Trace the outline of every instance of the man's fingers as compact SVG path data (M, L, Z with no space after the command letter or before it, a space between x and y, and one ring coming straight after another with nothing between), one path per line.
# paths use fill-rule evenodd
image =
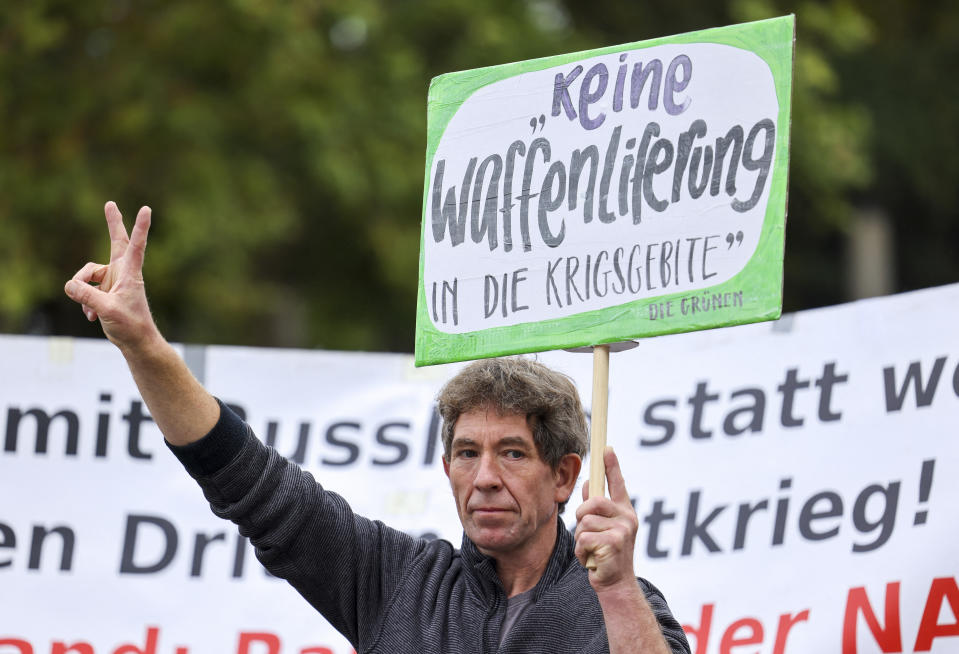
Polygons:
M617 458L611 447L607 447L603 455L603 459L609 491L609 497L596 496L590 499L584 485L584 502L576 510L576 557L586 566L588 556L595 566L590 572L590 582L594 588L609 586L634 577L632 560L639 521L626 490L625 481Z
M127 270L134 270L138 272L142 270L148 233L150 228L152 212L151 207L143 206L138 213L135 224L131 234L128 249L129 258Z
M593 534L589 533L577 536L574 548L574 554L585 567L588 557L595 556L600 545L597 539L595 539Z
M597 514L587 514L577 520L575 533L576 537L584 533L595 532L595 533L602 532L616 528L621 525L616 518Z
M585 501L576 509L576 518L579 521L590 515L612 518L623 513L624 507L614 502L609 498L603 497L599 497L592 500Z
M612 447L607 447L604 452L604 462L610 499L618 503L630 501L625 482L617 457Z
M66 284L64 288L66 295L83 306L86 316L91 320L95 319L97 314L101 313L107 294L92 286L77 279L71 279Z
M107 266L93 262L89 262L82 267L71 279L86 283L93 283L98 284L102 283L106 275L109 270L109 266Z
M65 291L68 296L81 304L85 317L92 322L98 318L98 313L95 309L88 305L86 299L87 293L84 289L98 290L89 284L101 284L109 271L109 267L95 262L89 262L81 268L65 286Z
M115 202L111 201L106 203L104 210L109 232L111 243L111 248L110 259L111 263L122 256L126 250L129 242L128 236L122 220L122 216Z

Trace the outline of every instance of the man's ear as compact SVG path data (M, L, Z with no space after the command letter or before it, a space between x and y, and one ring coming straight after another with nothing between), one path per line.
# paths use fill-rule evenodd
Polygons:
M568 501L577 482L582 465L582 460L577 454L569 453L562 457L554 472L554 476L556 483L556 496L557 502L562 503Z
M445 455L442 457L442 460L444 472L448 478L450 474L449 469L449 463Z

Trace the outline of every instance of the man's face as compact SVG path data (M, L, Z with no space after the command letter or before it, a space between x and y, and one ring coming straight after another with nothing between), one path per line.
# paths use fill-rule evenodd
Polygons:
M526 416L515 414L501 415L494 410L482 408L463 413L456 422L448 461L443 464L449 478L461 522L467 535L484 554L492 556L540 547L549 556L555 539L557 504L567 500L575 484L581 462L576 454L565 455L555 472L539 455Z

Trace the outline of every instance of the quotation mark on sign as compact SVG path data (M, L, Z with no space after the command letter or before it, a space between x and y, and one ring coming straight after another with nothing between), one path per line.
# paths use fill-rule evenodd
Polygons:
M733 245L734 241L737 245L741 245L744 238L743 231L738 231L735 235L731 233L728 233L725 239L728 245L727 249L730 249Z
M541 130L545 123L545 115L540 114L538 121L536 117L531 118L529 123L532 129L532 133L535 133L537 126L537 122Z

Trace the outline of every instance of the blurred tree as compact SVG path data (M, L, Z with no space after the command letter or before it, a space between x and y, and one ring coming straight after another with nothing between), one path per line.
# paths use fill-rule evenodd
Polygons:
M421 0L339 0L227 0L213 4L176 0L34 0L0 5L0 73L7 91L0 101L0 331L98 336L62 294L62 284L84 261L108 256L101 205L115 199L130 220L141 203L151 203L155 216L145 272L159 326L172 341L409 351L412 346L425 145L425 101L430 78L441 73L608 45L795 12L798 22L786 276L786 309L805 308L844 300L841 262L850 213L859 205L881 205L910 224L899 232L902 288L955 281L958 264L948 251L956 235L955 139L948 136L955 119L956 9L944 2L909 5L890 2L737 0L651 7L622 2L578 3L571 0Z
M851 99L868 108L873 126L868 148L874 169L873 183L852 198L858 206L879 210L891 218L897 257L898 285L894 290L902 291L958 281L959 277L959 141L956 135L959 116L959 76L954 72L959 62L959 3L937 0L916 4L885 0L856 3L872 26L874 35L866 49L837 53L836 64Z

